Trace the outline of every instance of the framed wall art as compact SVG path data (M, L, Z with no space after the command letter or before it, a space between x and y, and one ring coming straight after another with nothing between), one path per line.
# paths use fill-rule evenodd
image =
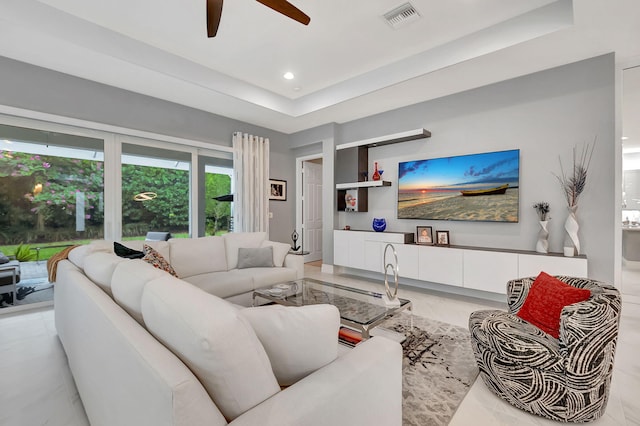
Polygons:
M269 200L286 201L287 183L285 180L269 179L270 187Z

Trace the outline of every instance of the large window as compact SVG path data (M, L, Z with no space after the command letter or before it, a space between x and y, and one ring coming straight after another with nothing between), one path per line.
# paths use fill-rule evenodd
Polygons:
M203 194L203 199L204 214L201 214L204 220L201 220L201 227L204 223L205 232L199 234L208 236L215 235L220 235L233 230L232 215L233 198L232 191L232 177L233 173L232 160L223 158L219 158L200 156L199 161L204 171L202 175L204 179L201 184L205 190L200 192Z
M73 135L0 125L0 247L12 255L15 245L26 244L57 243L61 245L103 237L104 209L104 185L103 140Z
M137 238L144 237L148 231L158 231L171 232L173 237L189 237L190 227L190 190L191 154L182 152L125 143L122 147L122 232L124 238Z

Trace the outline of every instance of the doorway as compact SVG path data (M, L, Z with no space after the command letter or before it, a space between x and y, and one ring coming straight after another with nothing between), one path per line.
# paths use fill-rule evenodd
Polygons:
M301 250L304 254L304 263L322 261L322 243L323 239L322 222L322 183L323 163L321 155L312 156L302 157L297 159L297 169L298 193L296 199L296 228L301 230Z
M640 114L640 66L623 69L622 114L622 216L622 259L621 290L623 295L636 297L640 298L640 122L638 118Z

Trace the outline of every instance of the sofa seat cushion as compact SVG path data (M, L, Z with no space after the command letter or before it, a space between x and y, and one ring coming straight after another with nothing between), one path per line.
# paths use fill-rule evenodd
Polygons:
M140 259L119 263L116 267L113 273L111 283L111 288L114 300L131 316L141 325L145 326L141 307L143 291L147 283L154 279L166 276L165 272ZM185 282L181 284L187 285Z
M235 269L231 271L209 273L182 278L183 280L201 289L206 292L222 298L225 298L248 292L253 291L254 287L252 275L246 272L251 270L239 270Z
M87 255L84 259L84 271L87 277L97 285L110 296L112 296L111 283L113 273L117 265L122 262L128 262L129 260L118 256L111 252L106 252L98 251Z
M224 239L225 245L227 264L227 270L237 269L238 259L238 252L239 248L259 248L266 239L266 233L262 232L234 232L225 234L221 237Z
M250 292L256 289L270 286L277 283L296 280L296 270L289 268L274 268L259 268L237 269L224 272L218 272L187 277L182 279L209 293L222 298L226 298Z
M238 310L229 303L215 296L206 293L194 286L182 285L175 277L167 276L150 281L144 288L142 302L142 311L145 324L150 332L185 363L198 378L225 417L229 421L274 395L280 390L264 348L249 323L238 315Z
M325 304L297 307L287 307L279 305L275 305L243 309L239 312L240 316L248 320L264 347L270 360L275 375L280 386L289 386L313 372L335 360L338 354L338 341L337 337L340 324L340 317L338 309L334 306Z
M254 275L254 289L267 287L276 284L297 279L295 270L290 268L281 268L276 267L272 268L251 268L246 271L252 271Z

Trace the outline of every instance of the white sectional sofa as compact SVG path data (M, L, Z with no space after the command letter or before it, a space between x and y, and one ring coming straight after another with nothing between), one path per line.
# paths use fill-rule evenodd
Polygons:
M301 257L283 254L282 267L237 268L237 256L247 244L259 247L278 243L265 242L264 235L239 234L235 236L147 242L167 259L180 279L141 260L131 260L116 256L105 242L72 250L68 260L59 261L54 295L56 327L91 425L154 425L214 426L219 425L400 425L402 421L402 356L400 344L380 337L375 337L350 350L338 347L339 314L334 306L320 305L299 308L276 306L245 308L230 302L246 296L257 286L267 282L293 279L301 275Z
M257 288L270 286L276 283L303 278L304 268L303 257L289 253L290 245L267 240L264 231L254 233L231 233L216 237L188 238L174 238L167 241L123 241L122 244L132 249L142 251L145 243L161 254L173 267L178 277L214 295L244 306L250 306L252 292ZM94 260L89 262L91 271L96 273L94 277L99 284L103 281L99 274L105 273L109 279L111 271L101 269L102 262L95 259L105 255L95 255L95 253L113 253L113 241L97 241L70 252L69 259L83 269L86 258ZM238 252L240 248L256 249L271 247L273 255L273 267L259 267L238 269ZM108 285L102 285L103 289L109 293L110 289Z

